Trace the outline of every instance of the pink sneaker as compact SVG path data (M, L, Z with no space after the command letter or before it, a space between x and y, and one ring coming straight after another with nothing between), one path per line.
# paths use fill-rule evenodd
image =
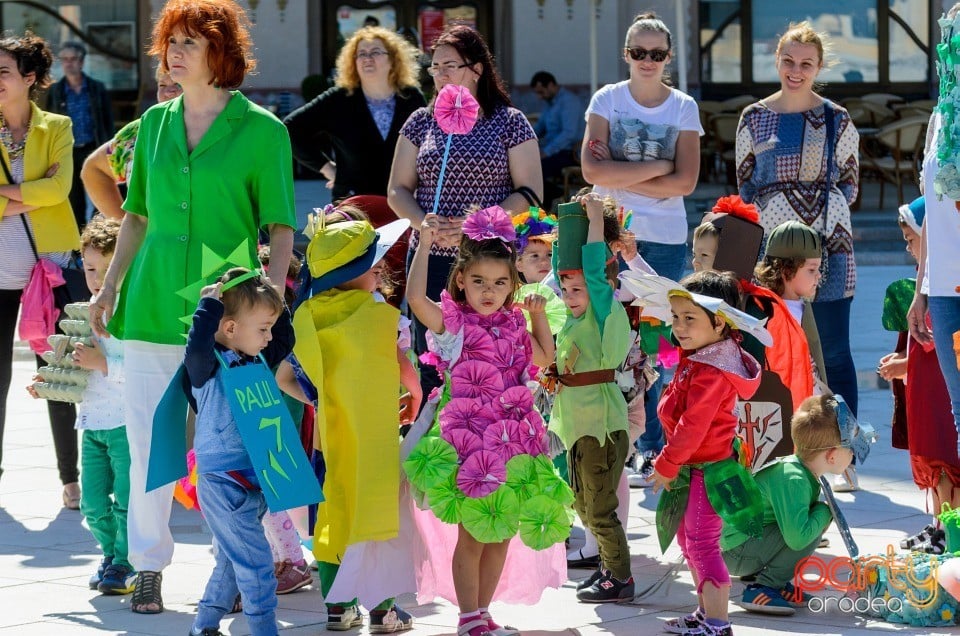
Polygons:
M301 564L294 565L289 559L275 564L275 573L277 580L277 587L276 594L280 595L291 593L305 586L312 584L312 577L309 567L304 560Z

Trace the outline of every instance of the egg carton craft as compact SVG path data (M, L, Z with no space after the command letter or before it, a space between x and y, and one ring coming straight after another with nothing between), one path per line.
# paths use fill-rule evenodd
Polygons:
M88 319L88 311L89 303L71 303L64 307L65 316L59 323L63 334L55 334L48 337L47 341L51 349L40 356L47 364L38 370L38 379L32 386L39 397L48 400L76 403L80 403L89 380L89 371L78 366L72 356L77 344L92 346L92 332Z

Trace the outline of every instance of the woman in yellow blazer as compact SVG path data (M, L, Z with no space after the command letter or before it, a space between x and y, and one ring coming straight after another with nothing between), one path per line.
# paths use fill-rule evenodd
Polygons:
M65 267L72 251L79 248L79 234L68 199L73 170L72 150L73 137L69 118L41 111L32 100L38 91L50 84L51 51L42 39L30 35L22 37L8 37L0 40L0 155L13 179L11 184L4 170L0 169L0 250L4 262L0 270L0 463L2 459L2 440L6 411L6 399L10 384L15 327L22 293L36 260L27 232L28 225L39 255ZM73 404L47 401L60 478L64 486L63 501L68 508L78 509L80 499L77 437L74 427L76 416Z

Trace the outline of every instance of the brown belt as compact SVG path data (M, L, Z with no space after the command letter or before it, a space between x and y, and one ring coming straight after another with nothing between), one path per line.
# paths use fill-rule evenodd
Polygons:
M556 374L555 370L551 369L552 374L548 372L548 375L553 375L561 385L569 387L580 387L607 383L611 383L615 381L615 369L607 369L588 371L576 373Z

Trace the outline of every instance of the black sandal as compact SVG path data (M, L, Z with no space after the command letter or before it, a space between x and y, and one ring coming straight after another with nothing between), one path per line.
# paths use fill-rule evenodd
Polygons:
M162 573L154 571L140 571L137 577L135 587L131 601L131 609L134 613L143 614L158 614L162 612L164 608L161 593ZM152 604L157 605L158 609L136 609Z

